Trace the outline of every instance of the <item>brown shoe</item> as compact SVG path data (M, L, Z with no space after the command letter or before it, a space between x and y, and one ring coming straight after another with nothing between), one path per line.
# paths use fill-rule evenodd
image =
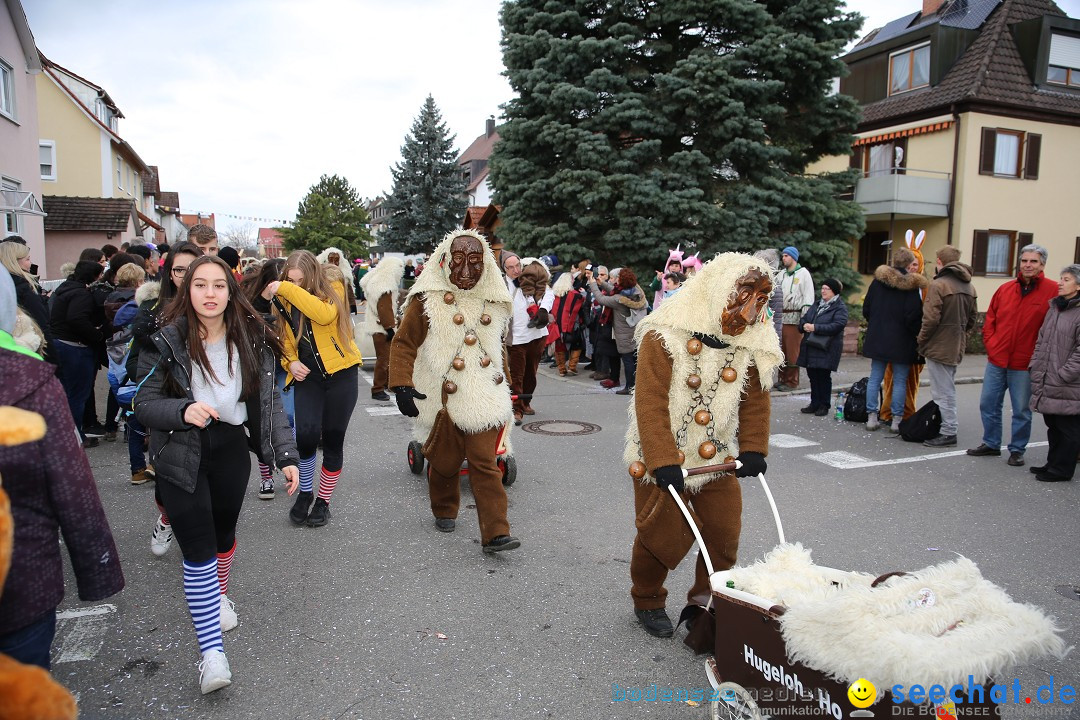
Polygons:
M530 416L535 415L535 411L530 405L526 404L523 409L523 414Z
M610 374L606 372L595 372L589 376L593 379L601 381L610 379Z
M146 468L142 468L131 474L131 485L140 485L145 483L151 478L147 475Z
M519 426L522 424L523 416L521 412L514 410L514 417L515 425Z

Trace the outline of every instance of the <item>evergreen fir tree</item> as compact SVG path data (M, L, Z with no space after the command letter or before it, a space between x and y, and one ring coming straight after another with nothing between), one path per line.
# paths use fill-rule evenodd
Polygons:
M429 94L401 149L402 161L392 169L393 189L386 202L388 213L387 227L379 239L387 249L409 253L430 252L448 231L461 226L466 206L465 185L456 162L457 153L452 149L455 137L450 134L433 99Z
M336 175L324 175L310 189L307 196L299 203L296 220L293 226L279 229L284 238L284 245L287 250L306 249L316 254L329 247L337 247L352 258L367 257L372 238L368 229L369 217L357 192L345 179Z
M850 286L859 278L850 268L851 241L861 234L865 221L857 205L837 198L850 176L810 177L805 167L824 156L848 153L858 113L853 99L831 93L832 80L846 70L839 56L862 22L858 15L839 12L840 0L671 0L661 3L601 3L566 0L517 0L505 3L502 12L504 64L516 97L504 107L506 119L489 163L496 203L503 206L499 236L517 252L590 257L652 271L678 243L706 259L717 252L797 245L806 264L818 276L834 275Z

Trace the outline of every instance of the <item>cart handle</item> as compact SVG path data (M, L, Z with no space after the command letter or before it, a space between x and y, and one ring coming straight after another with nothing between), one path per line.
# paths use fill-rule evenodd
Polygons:
M701 554L706 566L708 576L711 577L715 571L708 551L696 525L693 521L685 504L676 489L669 485L668 490L682 513L695 537ZM786 542L783 526L774 499L763 474L759 473L757 478L761 484L769 503L777 530L781 545Z

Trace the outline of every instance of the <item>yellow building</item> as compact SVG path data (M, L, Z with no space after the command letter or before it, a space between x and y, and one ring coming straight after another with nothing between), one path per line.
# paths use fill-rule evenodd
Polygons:
M927 231L923 251L931 270L935 251L946 244L962 250L962 261L973 266L976 291L987 300L1004 279L1016 275L1018 250L1031 241L1050 250L1046 274L1055 279L1061 267L1080 260L1080 205L1075 199L1080 161L1080 20L1069 18L1050 0L924 0L922 8L869 33L844 58L851 74L841 80L840 91L857 99L863 111L851 157L825 159L810 171L840 170L846 165L862 170L854 194L866 214L867 227L855 253L858 270L868 277L904 239L904 230Z
M118 120L124 116L104 89L47 59L41 55L42 71L37 77L37 98L40 136L39 149L42 189L46 211L52 205L66 210L45 219L45 246L48 268L57 270L63 263L77 259L79 252L89 246L100 247L106 243L141 242L148 226L161 227L140 211L143 201L143 175L151 170L118 132ZM102 203L113 207L130 205L130 213L118 208L103 214L100 210ZM95 222L79 222L82 214ZM86 204L85 213L80 210L80 204Z

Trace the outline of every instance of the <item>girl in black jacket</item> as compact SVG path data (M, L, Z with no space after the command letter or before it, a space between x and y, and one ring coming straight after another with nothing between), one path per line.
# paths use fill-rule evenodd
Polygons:
M242 293L227 263L214 256L204 256L189 265L179 294L162 315L163 328L152 336L153 349L143 349L139 360L144 379L135 402L135 413L141 423L152 430L150 456L154 460L160 494L182 552L185 595L199 641L201 691L206 694L231 684L231 671L223 650L222 631L237 626L235 607L227 595L229 571L236 546L235 530L250 473L249 438L264 458L274 457L286 477L291 495L299 482L297 451L274 382L273 367L281 343Z

